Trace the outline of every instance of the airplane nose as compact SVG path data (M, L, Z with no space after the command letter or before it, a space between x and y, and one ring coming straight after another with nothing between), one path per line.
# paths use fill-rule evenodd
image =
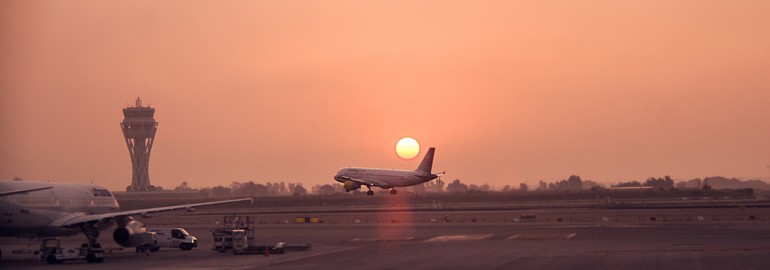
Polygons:
M342 175L342 170L339 170L334 176L333 178L337 181L340 182L344 182L344 179L342 177L343 173Z

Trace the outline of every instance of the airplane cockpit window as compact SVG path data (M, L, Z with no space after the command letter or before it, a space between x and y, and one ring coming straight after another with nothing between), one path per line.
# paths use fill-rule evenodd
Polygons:
M96 188L91 188L91 189L93 196L100 197L111 197L113 196L110 191L106 189Z

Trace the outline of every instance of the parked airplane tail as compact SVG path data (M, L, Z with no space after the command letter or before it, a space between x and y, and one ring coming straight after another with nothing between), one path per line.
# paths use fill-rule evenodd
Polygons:
M415 171L421 173L427 174L431 174L433 160L434 156L435 148L431 146L418 167Z

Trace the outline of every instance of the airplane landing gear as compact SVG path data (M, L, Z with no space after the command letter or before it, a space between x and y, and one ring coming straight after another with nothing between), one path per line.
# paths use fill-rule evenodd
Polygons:
M395 190L394 188L390 190L390 194L392 195L396 195L397 194L397 190Z
M104 253L104 251L99 243L95 243L86 248L86 261L89 263L99 263L103 262L104 258L103 259L102 253Z
M99 234L99 230L96 226L95 224L82 224L81 226L80 224L81 231L84 233L88 240L88 246L94 247L92 246L97 245L98 245L97 241Z
M370 190L365 193L369 196L373 196L374 194L375 193L371 190Z
M102 254L104 251L101 246L97 241L99 234L99 230L95 224L82 224L81 229L88 239L88 243L81 244L82 253L85 253L85 260L89 263L101 263L103 260Z

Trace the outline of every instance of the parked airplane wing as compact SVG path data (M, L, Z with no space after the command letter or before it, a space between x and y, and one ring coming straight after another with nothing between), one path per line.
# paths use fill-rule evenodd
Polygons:
M49 189L53 188L49 186L49 187L36 188L24 189L8 191L0 192L0 197L5 196L12 195L16 194L29 192L41 190Z
M152 213L169 211L183 209L190 209L195 207L215 205L239 202L250 201L253 203L253 199L249 198L245 198L241 199L238 199L219 201L199 203L161 207L142 209L110 213L102 214L90 215L74 216L70 219L64 220L60 220L61 223L57 224L63 227L67 227L84 223L93 222L100 222L109 220L113 218L139 215Z

